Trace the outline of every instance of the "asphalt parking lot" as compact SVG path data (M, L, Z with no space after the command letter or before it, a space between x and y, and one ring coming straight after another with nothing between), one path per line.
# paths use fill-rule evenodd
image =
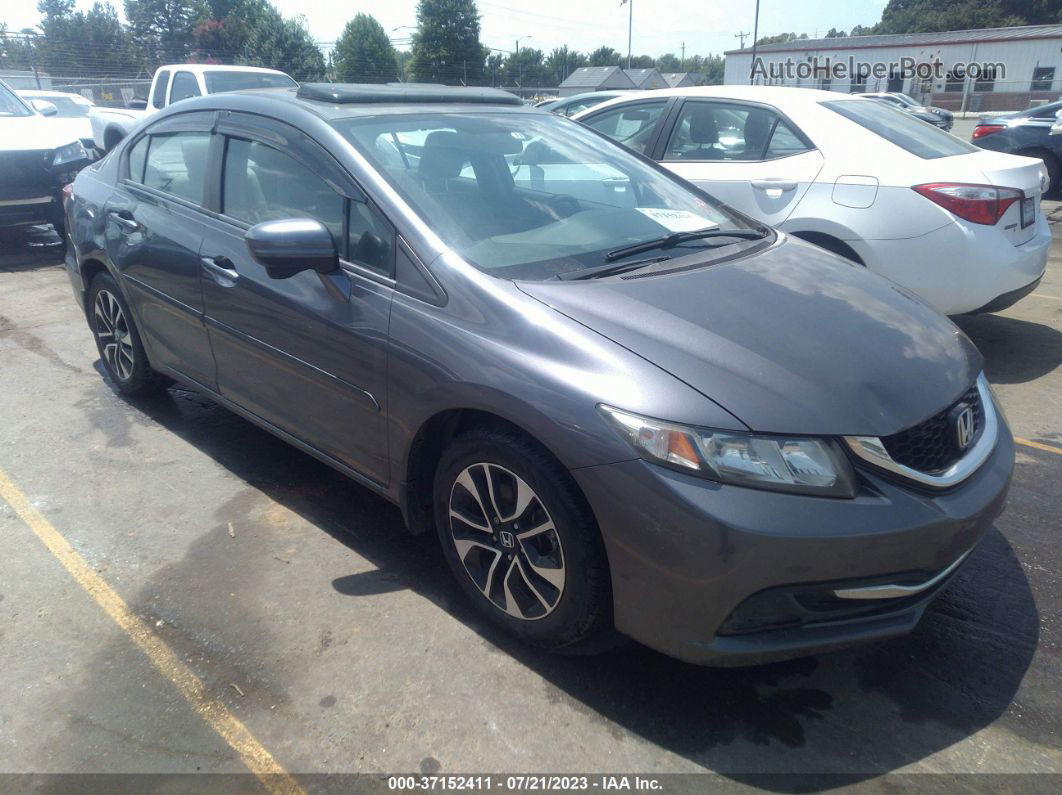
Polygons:
M288 772L302 785L321 772L716 773L718 783L786 790L849 783L889 787L888 774L1023 774L1008 789L1054 789L1062 772L1062 641L1059 537L1062 511L1062 203L1044 203L1057 231L1048 273L1038 291L1006 312L958 320L982 351L1020 447L1009 507L946 593L930 608L915 634L900 640L761 668L724 671L692 667L634 646L597 658L558 658L521 648L484 625L466 605L433 539L406 535L397 509L256 427L182 388L150 402L127 402L101 378L97 352L60 266L59 243L43 230L3 238L0 242L0 734L0 773L245 773L249 768ZM920 777L920 785L951 791L956 778ZM1000 779L963 777L963 788L996 788ZM844 779L798 779L797 774L844 774Z

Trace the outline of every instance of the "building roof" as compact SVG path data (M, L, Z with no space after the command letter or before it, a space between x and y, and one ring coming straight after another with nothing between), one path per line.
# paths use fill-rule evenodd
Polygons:
M918 46L975 42L1062 38L1062 25L1035 25L985 29L975 29L954 31L811 39L795 39L788 42L757 45L756 53L818 50L827 49L835 50L905 46ZM752 46L729 51L724 54L751 54Z
M608 80L618 79L630 83L630 87L634 87L634 83L630 79L618 66L605 66L601 67L581 67L572 72L560 85L561 88L579 88L594 89L600 86Z
M688 81L691 85L695 85L701 82L704 78L704 74L696 72L680 72L678 73L662 73L662 76L670 87L677 87L681 83Z

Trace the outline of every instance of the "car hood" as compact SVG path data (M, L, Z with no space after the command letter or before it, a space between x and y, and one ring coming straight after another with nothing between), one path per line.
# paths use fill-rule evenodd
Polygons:
M38 115L0 118L0 151L28 151L53 149L73 143L79 139L78 134L72 134L66 125L54 123L55 119Z
M701 392L756 431L824 435L888 435L918 423L953 403L973 383L982 366L982 357L966 336L944 316L901 287L812 245L784 237L782 242L761 253L731 262L639 278L640 272L598 280L567 282L519 282L522 291L639 355Z

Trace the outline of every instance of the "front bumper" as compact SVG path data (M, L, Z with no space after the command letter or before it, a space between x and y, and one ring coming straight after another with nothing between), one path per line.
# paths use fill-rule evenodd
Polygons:
M974 548L1003 509L1013 467L1014 450L1009 431L1003 425L997 446L983 466L963 484L942 494L922 491L860 468L861 493L852 500L800 496L718 484L637 460L576 470L572 473L587 496L602 530L612 575L615 624L619 631L666 654L701 665L745 665L817 653L853 644L902 634L914 628L928 603L946 585L950 566ZM864 589L885 582L924 583L943 573L939 581L914 594L891 599L838 601L835 592Z

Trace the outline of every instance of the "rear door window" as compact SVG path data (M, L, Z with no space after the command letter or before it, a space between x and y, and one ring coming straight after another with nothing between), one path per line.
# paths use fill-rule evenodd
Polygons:
M166 92L169 82L170 74L169 70L163 70L157 76L151 102L153 107L160 109L165 105Z
M978 148L951 135L898 109L880 102L858 99L821 102L822 105L910 153L924 159L934 159L980 151Z
M672 131L663 159L667 161L704 161L727 160L755 161L780 158L812 149L779 114L767 108L711 101L686 101Z
M175 74L172 87L170 101L172 103L183 99L200 96L201 92L195 76L189 72L185 71L180 71Z
M176 132L150 136L143 179L143 185L200 205L203 199L205 173L210 140L210 132Z
M603 111L584 120L584 123L633 150L644 153L653 137L653 133L667 103L665 99L628 104Z

